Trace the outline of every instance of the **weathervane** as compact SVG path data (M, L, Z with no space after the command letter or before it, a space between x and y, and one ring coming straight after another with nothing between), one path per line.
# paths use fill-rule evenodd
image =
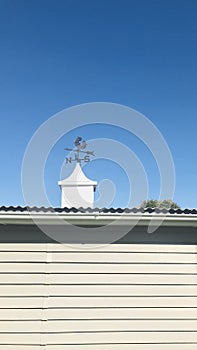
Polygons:
M87 144L85 140L82 140L82 137L78 136L74 142L76 148L72 149L68 148L64 148L64 150L71 151L75 153L75 157L74 158L70 157L66 157L66 163L71 163L74 161L75 161L80 164L81 164L81 161L83 161L87 163L90 162L90 156L95 156L94 152L92 151L85 151ZM87 154L82 158L80 158L80 153Z

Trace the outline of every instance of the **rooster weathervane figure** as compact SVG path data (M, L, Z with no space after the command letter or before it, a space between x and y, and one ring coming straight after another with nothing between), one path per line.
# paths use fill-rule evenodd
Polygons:
M74 144L76 148L73 149L69 148L65 148L63 149L75 153L75 157L74 158L70 157L66 157L66 163L71 163L74 161L75 161L80 164L81 164L81 161L83 161L87 163L90 162L90 156L95 156L94 152L92 151L85 151L87 144L85 140L82 140L82 137L79 136L75 139ZM80 157L80 153L81 153L85 154L83 158Z

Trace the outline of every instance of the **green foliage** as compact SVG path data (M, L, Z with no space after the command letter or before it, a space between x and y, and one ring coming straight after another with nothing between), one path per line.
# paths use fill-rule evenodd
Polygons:
M159 207L159 202L160 201L151 199L149 200L145 200L141 203L140 207L146 208L147 207L154 208Z
M169 199L162 200L158 201L160 200L149 199L151 200L145 200L141 203L140 207L145 208L149 207L152 208L157 208L174 209L178 209L181 207L178 204Z

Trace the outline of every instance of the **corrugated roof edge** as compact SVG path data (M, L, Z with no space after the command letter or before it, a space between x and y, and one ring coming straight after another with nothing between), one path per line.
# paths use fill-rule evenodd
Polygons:
M50 213L48 212L67 213L115 213L119 214L124 213L141 213L154 214L152 213L160 214L158 213L165 214L180 214L197 215L197 209L172 209L152 208L148 207L148 208L109 208L81 208L83 207L78 208L72 207L73 208L46 207L43 206L39 207L35 206L31 207L25 206L24 207L20 206L1 206L0 211L7 212L43 212Z

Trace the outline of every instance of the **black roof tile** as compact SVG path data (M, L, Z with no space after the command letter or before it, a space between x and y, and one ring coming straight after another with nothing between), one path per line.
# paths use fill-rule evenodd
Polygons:
M48 213L52 212L63 213L104 213L110 213L115 214L115 213L119 214L124 213L132 213L136 214L139 213L155 214L153 213L160 214L158 213L165 214L188 214L197 215L197 209L179 209L151 208L135 208L137 207L131 208L92 208L76 208L74 207L70 208L64 207L66 208L54 207L56 208L50 207L45 207L43 206L39 207L35 206L31 207L25 206L24 207L20 206L0 206L0 212L41 212Z

